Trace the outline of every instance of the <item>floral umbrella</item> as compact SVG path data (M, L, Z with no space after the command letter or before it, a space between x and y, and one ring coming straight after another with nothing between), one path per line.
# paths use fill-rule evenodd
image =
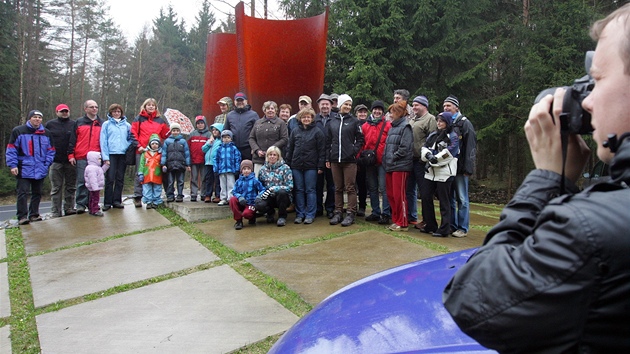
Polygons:
M181 133L187 135L191 134L194 129L190 119L182 113L175 109L167 108L164 115L170 124L177 123L181 126Z

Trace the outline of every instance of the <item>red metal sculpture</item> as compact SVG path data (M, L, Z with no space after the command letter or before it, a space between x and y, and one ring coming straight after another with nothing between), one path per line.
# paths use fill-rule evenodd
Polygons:
M203 106L203 114L210 119L220 113L216 102L223 96L233 97L237 91L245 92L252 109L262 115L261 108L265 101L272 100L279 104L288 103L296 107L299 96L308 95L315 101L323 91L327 36L328 10L323 14L305 19L289 20L268 20L245 16L244 5L241 1L235 8L236 14L236 34L209 34L208 39Z

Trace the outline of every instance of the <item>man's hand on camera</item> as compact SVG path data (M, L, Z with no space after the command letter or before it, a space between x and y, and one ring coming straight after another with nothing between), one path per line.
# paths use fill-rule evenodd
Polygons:
M564 88L558 88L553 96L549 95L540 100L540 102L531 107L529 117L524 128L536 168L551 171L560 174L562 173L562 146L561 142L559 118L562 108L562 103L565 92ZM578 179L584 167L590 152L584 141L580 136L573 134L569 136L565 171L565 177L574 182ZM553 108L554 119L549 113L551 107Z

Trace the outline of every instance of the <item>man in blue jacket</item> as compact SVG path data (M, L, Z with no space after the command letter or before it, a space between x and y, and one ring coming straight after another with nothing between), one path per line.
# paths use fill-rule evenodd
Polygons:
M37 110L33 110L28 113L26 124L16 127L12 131L6 150L6 162L13 175L17 177L17 215L19 224L24 225L33 222L42 220L39 211L43 182L48 173L48 168L52 164L55 154L55 149L52 143L50 132L42 124L43 114ZM30 188L31 196L30 204L27 208L27 200Z

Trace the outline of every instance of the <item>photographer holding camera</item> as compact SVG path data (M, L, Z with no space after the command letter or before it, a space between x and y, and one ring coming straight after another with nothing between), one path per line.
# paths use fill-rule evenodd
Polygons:
M425 225L419 230L424 233L430 233L435 237L448 237L450 233L452 217L451 202L451 191L452 183L457 172L459 145L458 135L452 130L452 114L448 112L441 112L437 118L437 131L430 133L420 153L421 160L426 163L424 180L421 186L422 214ZM439 228L436 219L433 201L436 190L440 205L441 221Z
M562 108L572 106L573 101L584 86L577 82L572 88L556 90L554 95L547 95L532 107L525 129L536 169L530 173L502 213L500 223L489 232L482 246L456 274L444 290L443 299L446 308L463 331L483 345L501 352L590 353L615 353L630 352L630 238L628 232L628 211L630 207L630 68L630 4L626 4L592 26L591 35L598 42L590 71L595 87L581 105L585 111ZM611 182L596 184L579 193L575 184L590 153L582 139L568 123L586 120L592 115L593 138L597 143L597 156L610 165Z

